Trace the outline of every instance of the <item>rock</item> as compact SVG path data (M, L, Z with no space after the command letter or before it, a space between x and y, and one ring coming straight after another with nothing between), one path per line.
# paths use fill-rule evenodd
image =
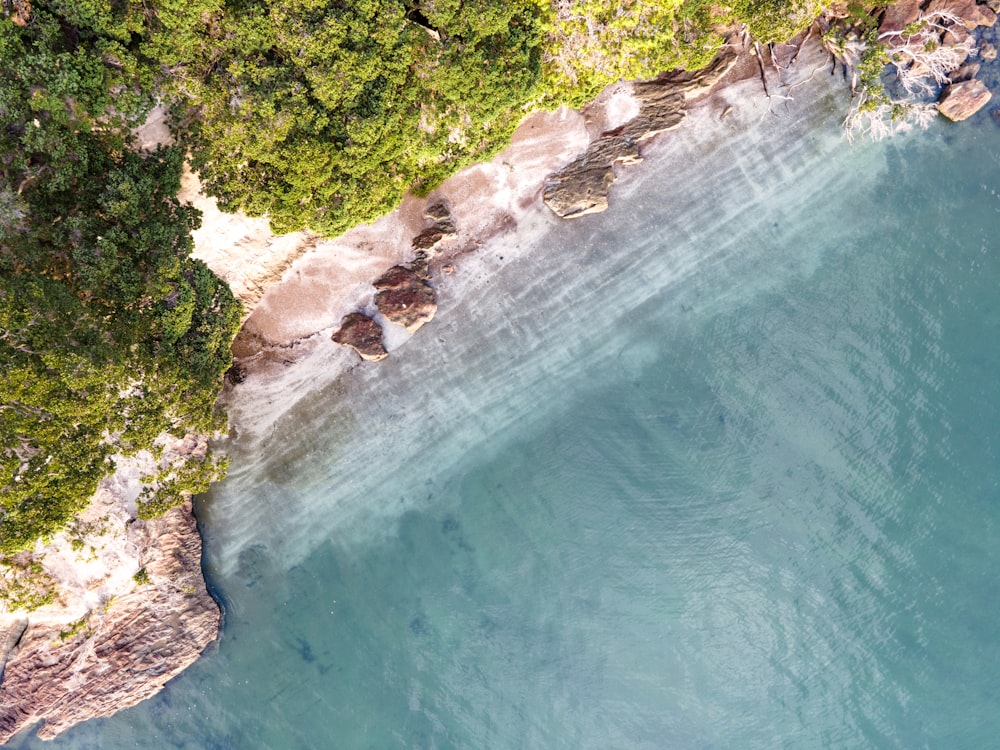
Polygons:
M573 218L606 210L608 203L608 190L615 180L614 166L616 162L635 163L641 160L636 142L632 138L619 135L605 135L593 142L586 152L562 169L548 176L543 189L543 200L552 211L562 218Z
M110 715L156 694L164 684L194 661L219 634L220 609L207 591L201 573L201 542L189 503L168 511L163 517L146 522L135 521L145 553L145 570L149 582L95 610L73 626L27 623L6 659L0 691L0 745L24 729L44 720L37 736L49 740L83 720Z
M945 87L937 103L938 110L946 117L954 121L963 121L978 111L990 101L991 93L980 80L970 80L951 84Z
M434 226L426 229L413 238L412 243L412 247L417 250L427 250L433 248L449 235L438 226ZM454 237L454 230L449 234Z
M432 222L451 221L452 218L450 209L444 201L435 201L434 203L428 204L423 213L424 218Z
M640 102L640 110L637 116L624 125L621 131L622 135L638 141L677 127L683 121L685 114L685 95L674 90L658 87L654 84L634 83L633 94Z
M949 12L961 19L966 29L972 30L979 26L989 26L996 22L996 16L987 6L978 6L974 0L932 0L924 12L925 16L935 12Z
M940 35L941 46L958 47L966 42L970 38L971 33L964 25L958 24L950 27ZM960 48L958 51L961 52Z
M334 342L352 347L365 361L379 361L389 356L382 342L382 328L376 321L361 312L354 312L347 315L342 319L340 327L331 337Z
M901 0L890 4L886 9L878 30L879 34L885 34L902 31L905 27L917 21L920 15L922 0Z
M977 8L979 17L978 20L978 26L991 27L995 25L997 21L997 14L996 10L988 6L980 5Z
M433 287L414 270L398 265L391 268L372 284L379 290L375 296L375 304L384 317L391 322L413 333L426 323L433 319L437 309L436 294Z
M972 80L979 72L981 64L973 62L967 62L949 74L948 78L951 83L957 83Z
M641 161L638 144L642 140L678 126L684 118L686 97L698 95L706 91L731 69L738 58L738 53L728 45L701 71L672 71L651 80L634 83L632 93L640 106L638 115L620 127L604 133L589 145L586 151L564 167L548 176L543 188L543 200L552 211L562 218L572 218L607 210L609 189L616 179L615 164L634 164Z
M992 44L988 42L982 42L979 48L979 55L982 60L986 62L991 62L997 58L997 48Z
M416 250L428 250L436 247L441 241L455 236L457 232L449 207L444 201L437 201L427 206L424 211L424 218L433 222L432 226L425 229L412 239L412 247Z
M995 13L1000 13L1000 0L987 0L984 7L987 7Z

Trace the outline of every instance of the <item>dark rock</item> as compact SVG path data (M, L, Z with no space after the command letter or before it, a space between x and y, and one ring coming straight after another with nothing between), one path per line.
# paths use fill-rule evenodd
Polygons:
M427 206L424 212L424 218L434 222L432 226L425 229L412 239L412 247L417 250L429 250L436 247L441 241L455 236L457 232L450 210L446 203L441 200Z
M224 378L227 383L231 385L237 385L245 381L247 376L246 372L239 363L234 361L230 368L225 373Z
M965 120L986 105L991 100L991 93L980 80L970 80L951 84L945 87L937 103L938 110L946 117L956 122Z
M424 218L432 222L451 221L451 212L447 204L443 201L437 201L428 205L423 212Z
M344 317L339 328L331 337L334 342L350 346L355 349L362 359L369 361L378 361L388 356L382 341L382 328L376 321L360 312L353 312Z
M996 124L1000 125L1000 108L995 108L991 110L990 115L992 119Z
M373 283L378 291L375 296L375 304L384 317L391 322L401 326L412 334L424 324L433 319L437 309L436 294L432 286L414 270L403 266L394 266Z
M427 250L433 248L448 235L442 229L437 226L433 226L424 230L412 240L412 248L419 250Z

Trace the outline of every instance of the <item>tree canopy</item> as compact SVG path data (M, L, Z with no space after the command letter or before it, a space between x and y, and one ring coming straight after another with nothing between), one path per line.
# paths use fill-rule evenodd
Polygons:
M0 381L0 553L10 554L61 528L87 503L101 477L109 472L111 454L149 449L159 433L214 429L220 418L212 411L222 373L230 364L229 344L239 322L239 307L228 288L199 261L190 259L191 231L201 221L197 211L177 201L184 152L177 147L142 156L127 146L129 126L140 118L150 97L137 73L125 73L120 66L143 67L139 57L107 52L132 29L121 19L89 10L87 3L53 3L65 16L36 7L27 27L0 20L0 107L6 127L0 133L0 351L4 377Z

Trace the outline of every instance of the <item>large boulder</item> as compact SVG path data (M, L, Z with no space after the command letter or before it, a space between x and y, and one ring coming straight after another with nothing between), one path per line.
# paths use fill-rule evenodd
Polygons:
M920 16L922 0L899 0L890 4L886 8L878 30L880 34L886 34L903 31L909 25L917 21Z
M565 167L547 177L543 191L543 200L552 211L562 218L573 218L606 210L608 206L608 192L616 177L613 166L617 163L635 163L641 160L636 141L629 136L608 134L591 143L586 152Z
M996 23L996 15L987 5L979 6L975 0L931 0L923 13L925 17L938 12L950 13L959 18L967 29L971 31L978 26L990 27Z
M436 294L433 287L417 272L409 268L397 265L391 268L372 284L378 291L375 296L375 304L386 319L413 333L434 317L437 309Z
M387 357L388 353L382 342L382 327L374 320L361 312L353 312L343 317L340 328L331 336L334 342L352 347L365 361L378 361Z
M938 101L937 106L942 115L954 121L962 121L973 115L987 104L991 98L991 93L980 80L967 80L951 84L945 87Z

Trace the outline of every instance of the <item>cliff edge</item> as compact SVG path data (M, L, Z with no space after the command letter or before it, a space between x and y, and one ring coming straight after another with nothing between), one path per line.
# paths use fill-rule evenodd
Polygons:
M46 740L87 719L110 715L156 694L164 684L191 664L218 635L221 610L206 589L201 570L201 541L189 502L152 521L135 521L128 530L129 541L143 562L132 591L113 598L69 624L43 616L8 616L0 621L0 663L3 677L0 686L0 745L18 733L42 721L38 736Z

